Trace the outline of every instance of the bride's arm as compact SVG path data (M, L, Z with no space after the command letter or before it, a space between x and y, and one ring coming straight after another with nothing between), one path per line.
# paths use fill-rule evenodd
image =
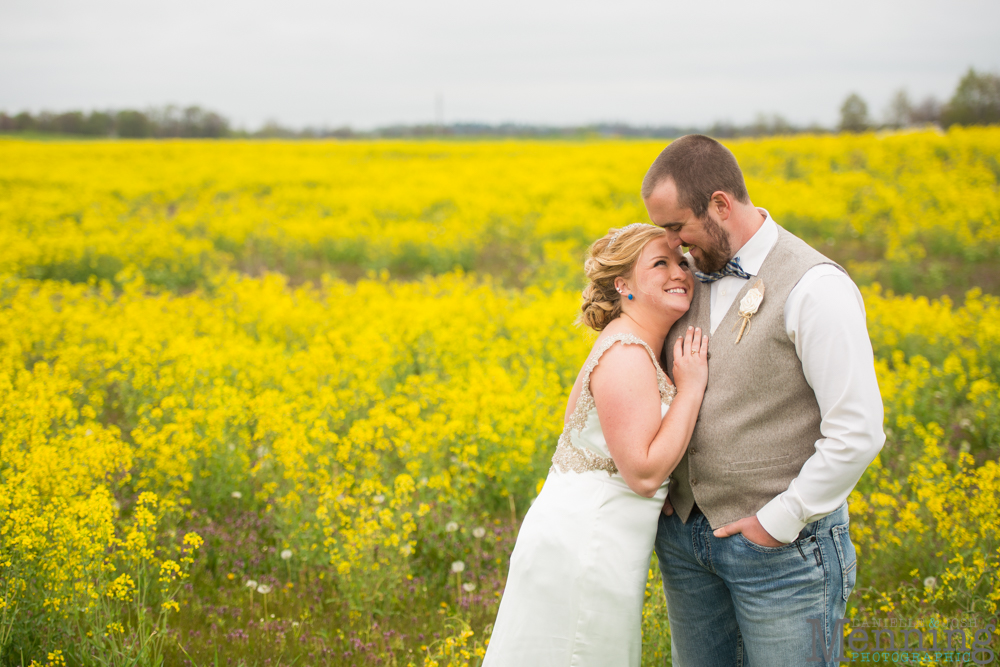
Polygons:
M598 364L591 377L591 387L602 429L609 451L625 482L639 495L652 497L674 469L684 454L693 431L707 382L707 358L708 336L701 336L700 330L689 330L685 337L675 342L674 369L677 392L666 415L661 419L660 400L655 371L645 350L638 346L615 346L605 354L612 363Z

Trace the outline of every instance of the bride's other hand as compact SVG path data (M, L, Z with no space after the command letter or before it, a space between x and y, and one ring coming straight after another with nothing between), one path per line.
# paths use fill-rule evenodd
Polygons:
M673 362L674 379L678 392L695 392L703 394L707 385L708 377L708 362L707 358L709 337L703 334L700 328L689 327L684 336L678 338L674 345Z

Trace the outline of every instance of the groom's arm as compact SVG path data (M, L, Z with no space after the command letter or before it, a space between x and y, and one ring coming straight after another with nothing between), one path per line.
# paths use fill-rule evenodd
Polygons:
M814 390L820 410L822 438L815 442L816 450L787 489L762 508L756 516L762 527L779 542L792 542L806 524L830 514L842 504L884 444L883 407L875 373L873 353L867 329L863 299L857 288L848 276L832 265L820 265L809 270L791 292L785 304L786 331L793 342L807 381Z

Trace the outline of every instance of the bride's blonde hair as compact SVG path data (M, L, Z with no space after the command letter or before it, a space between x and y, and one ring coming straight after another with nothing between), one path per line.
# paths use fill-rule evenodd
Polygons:
M600 331L621 314L623 296L615 290L614 282L617 277L629 278L644 247L652 240L666 234L665 229L649 224L636 223L620 229L611 229L608 234L594 242L589 248L584 270L589 282L583 291L583 300L578 321L595 330Z

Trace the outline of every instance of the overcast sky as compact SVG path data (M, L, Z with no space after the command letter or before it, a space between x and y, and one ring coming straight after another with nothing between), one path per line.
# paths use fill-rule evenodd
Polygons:
M444 120L557 124L620 121L636 124L707 124L719 120L747 124L759 113L778 113L794 123L835 124L841 102L852 90L860 93L878 118L893 92L904 87L916 101L930 94L946 100L967 68L1000 72L1000 2L996 0L843 0L827 3L730 0L709 1L589 0L305 0L220 2L216 0L0 0L0 109L8 112L197 104L220 112L249 130L272 118L286 125L369 128L385 124L432 122L438 94L443 100Z

